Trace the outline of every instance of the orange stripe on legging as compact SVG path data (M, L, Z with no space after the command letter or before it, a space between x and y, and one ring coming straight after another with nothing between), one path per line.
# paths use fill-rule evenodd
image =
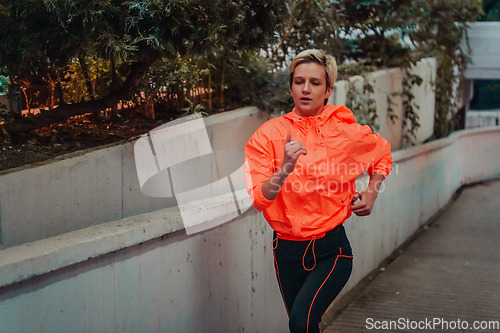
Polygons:
M336 258L333 266L331 271L330 272L327 277L319 288L314 297L311 303L310 308L308 313L307 324L307 329L306 333L308 333L310 316L310 312L311 312L314 301L317 295L326 281L327 281L329 277L334 270L336 266L337 261L339 257L343 257L352 258L352 256L348 256L340 254L342 253L340 246L339 248L340 249L340 253Z

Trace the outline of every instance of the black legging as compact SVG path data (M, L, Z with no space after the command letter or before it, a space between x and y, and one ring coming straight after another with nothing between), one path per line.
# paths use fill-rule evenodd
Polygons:
M320 332L319 324L324 313L348 281L352 270L352 251L343 226L341 225L330 231L322 238L309 241L294 241L277 238L275 232L273 241L275 270L281 292L289 318L289 328L291 333L301 332L308 333Z

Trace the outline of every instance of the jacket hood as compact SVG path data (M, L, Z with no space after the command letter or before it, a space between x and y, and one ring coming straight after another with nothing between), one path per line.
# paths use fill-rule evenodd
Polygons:
M296 122L300 120L304 120L304 118L312 118L310 119L316 118L322 124L327 121L333 118L338 122L341 122L349 124L355 123L355 119L353 114L351 110L346 107L342 105L338 106L329 104L325 106L323 110L320 114L316 116L306 117L301 116L296 113L296 108L294 107L292 111L284 116L285 118L290 120Z

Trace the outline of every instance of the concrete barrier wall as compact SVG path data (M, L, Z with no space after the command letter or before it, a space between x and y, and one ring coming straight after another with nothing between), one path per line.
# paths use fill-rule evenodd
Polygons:
M71 154L40 165L23 167L0 173L0 249L38 240L72 231L115 220L178 205L175 198L155 198L144 195L139 185L134 157L134 142ZM268 119L266 114L253 107L248 107L205 118L204 121L213 150L230 150L243 152L244 145L251 135L262 123Z
M421 145L393 152L393 171L385 181L373 212L368 218L353 216L345 223L347 233L350 239L354 255L354 269L350 279L341 295L352 288L374 269L421 226L446 205L460 186L487 179L500 177L500 148L496 143L500 138L500 127L458 131L448 137ZM368 176L357 178L361 189L368 183Z
M0 332L28 331L33 332L115 331L218 332L286 332L287 318L274 274L270 245L272 234L261 213L252 208L232 221L202 233L185 235L176 206L95 226L0 251ZM500 128L487 128L456 132L447 138L393 153L394 171L386 180L372 215L364 218L352 217L345 224L354 252L354 270L344 294L377 266L447 202L462 184L500 176Z
M120 225L113 224L106 227L108 223L93 227L93 231L74 231L73 246L84 237L94 239L77 247L66 248L62 243L71 243L67 234L53 240L51 258L45 257L42 264L35 258L30 261L32 266L44 266L48 271L50 265L61 265L60 269L0 288L0 332L280 332L286 319L286 313L275 280L270 242L272 235L264 220L252 210L232 222L199 234L187 236L182 230L142 242L143 236L159 226L154 220L131 218ZM80 258L95 250L105 252L97 257L64 267L65 258ZM13 247L1 252L10 256L19 249ZM125 228L131 228L119 239L113 236ZM22 266L24 262L17 262L11 273ZM143 229L135 233L131 230L139 225ZM166 221L162 219L163 224L169 224L173 220ZM43 246L38 246L38 252L43 252ZM123 246L123 250L108 251ZM31 250L23 245L25 252ZM57 254L54 247L59 245Z
M470 63L467 65L467 69L464 74L467 79L500 79L500 65L498 61L500 54L500 22L469 22L468 25L467 38L468 46L464 38L462 45L462 49L467 50L469 46L472 51Z
M403 136L407 133L408 129L402 125L404 116L403 107L401 96L396 94L403 92L403 78L405 74L404 70L400 68L395 68L380 70L366 75L366 78L375 91L368 95L374 99L377 112L376 124L379 126L378 133L389 141L393 150L408 146L412 142L416 144L424 142L432 136L434 128L435 100L435 92L433 88L437 67L436 59L432 58L426 58L417 62L417 65L411 67L411 73L415 74L421 77L422 81L421 85L412 85L411 92L415 97L414 102L416 106L414 109L419 118L420 127L417 129L415 138L411 137L411 142L404 140ZM335 105L345 105L350 84L345 81L339 81L335 83L334 90L328 102ZM353 76L350 79L358 93L362 92L362 88L365 80L362 76ZM392 120L388 111L388 107L392 108L392 113L398 118ZM393 103L389 105L389 100Z
M178 201L173 197L151 197L144 194L141 190L138 179L134 156L134 142L71 154L35 167L31 166L0 172L0 249L6 248L58 235L114 220L176 206ZM391 95L402 90L403 70L397 68L374 72L367 76L373 86L381 135L389 141L394 149L406 145L402 138L403 132L402 124L403 114L401 97ZM218 150L243 152L245 143L251 135L269 117L255 108L249 107L204 118L204 120L211 146L216 154ZM430 136L433 128L434 94L430 88L436 69L434 59L422 59L412 71L424 79L422 86L412 88L420 107L417 111L421 123L416 142L422 142ZM205 174L194 168L191 172L191 177L184 177L180 187L193 188L193 183L217 181L220 172L230 172L243 163L236 159L233 163L225 164L228 170L210 170ZM341 105L345 103L348 85L344 80L336 83L330 102L334 104ZM388 95L396 105L391 106L398 119L392 122L387 115ZM170 173L177 171L170 167ZM360 82L360 77L353 77Z

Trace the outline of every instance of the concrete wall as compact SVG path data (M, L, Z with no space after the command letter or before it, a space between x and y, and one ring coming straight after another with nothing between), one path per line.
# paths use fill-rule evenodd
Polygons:
M404 111L401 96L395 94L402 92L403 86L402 84L405 73L403 69L399 68L392 68L383 70L376 71L367 75L367 79L374 89L374 93L369 96L375 100L377 112L377 117L376 122L379 127L378 133L389 141L393 149L405 147L412 143L407 140L402 139L407 130L403 125ZM411 91L415 97L414 101L417 106L415 111L419 118L420 127L416 130L416 138L412 138L413 143L422 143L432 136L434 128L435 98L435 93L433 87L437 66L437 61L433 58L426 58L419 61L416 65L411 67L411 72L421 77L423 81L420 86L416 85L412 86ZM346 81L339 81L335 83L334 90L330 98L329 103L336 105L345 105L346 102L349 85ZM358 92L362 92L364 78L360 76L355 76L350 78ZM393 110L392 113L398 118L392 120L388 111L389 106ZM389 98L394 104L389 105Z
M200 234L188 236L182 230L142 242L144 233L140 230L124 234L121 240L110 240L119 229L138 227L144 229L149 237L149 223L156 225L155 221L141 221L136 218L103 228L106 224L94 227L93 232L75 231L74 240L92 237L92 241L77 248L61 248L67 234L59 240L52 240L52 246L58 246L59 253L44 259L46 270L50 264L59 263L62 267L56 270L0 289L0 332L225 332L279 332L286 319L286 314L279 291L276 287L270 243L272 236L269 229L259 215L253 211L232 222ZM76 259L97 249L103 251L102 255L68 266L63 265L63 252ZM123 250L109 251L109 243L119 246L124 246ZM10 255L19 250L14 247L3 251ZM37 264L38 260L32 258L31 262ZM165 225L171 222L163 220Z
M434 84L437 68L437 62L435 58L427 58L417 62L416 66L412 66L411 72L421 77L423 81L420 86L414 85L411 90L415 98L415 102L418 107L416 112L419 117L420 126L416 133L416 139L412 142L417 143L421 143L431 138L434 131L435 103L435 95Z
M467 65L467 69L464 75L469 79L500 79L500 63L498 59L500 58L500 22L470 22L468 32L468 40L472 51L471 58L471 63ZM467 46L464 40L462 49L467 50Z
M261 214L252 208L232 221L202 233L185 235L176 206L95 226L0 251L0 332L28 332L121 331L146 332L154 331L177 332L286 332L286 314L274 275L270 245L272 234ZM372 215L364 218L353 217L345 224L354 252L354 271L344 292L350 289L411 235L427 220L448 202L455 191L463 184L500 176L500 128L484 128L455 132L449 137L422 145L394 152L394 171L386 180Z
M345 225L354 253L355 261L353 274L342 294L354 286L389 255L450 200L457 189L462 185L487 179L500 177L500 149L496 143L500 138L500 127L458 131L448 137L421 145L393 152L394 168L390 176L385 180L371 217L362 218L353 215ZM359 177L358 183L362 189L367 183L368 177Z
M106 222L178 205L174 197L152 197L144 194L139 183L134 156L134 142L101 148L68 155L41 165L29 166L0 172L0 249L38 240ZM401 98L391 94L402 90L403 70L398 68L378 71L367 76L374 88L380 134L390 142L393 150L406 145L402 137L404 130L402 126L403 113ZM269 117L255 108L249 107L208 117L203 119L213 151L231 151L242 152L250 135ZM416 142L422 142L431 136L434 122L434 94L430 86L436 71L434 59L422 59L412 71L424 79L422 86L413 88L413 92L420 107L417 111L420 117L421 126L418 130ZM177 184L177 188L192 188L194 183L218 180L220 172L229 173L234 166L241 165L240 160L230 164L218 163L228 166L227 170L218 170L214 167L210 174L205 174L195 168L190 171L191 175ZM345 104L348 85L344 80L336 83L330 102L338 105ZM387 115L388 103L387 96L392 96L394 114L399 118L392 122ZM180 170L185 173L185 165L178 164L178 168L169 168L170 175ZM163 183L153 184L157 186L166 186L168 174L164 173ZM361 77L354 77L359 86ZM212 160L204 163L215 165Z
M0 249L46 238L98 224L178 205L175 198L158 198L146 196L140 189L134 157L134 142L101 148L68 155L41 165L28 166L0 172ZM241 109L209 117L204 120L209 139L213 150L231 150L243 152L244 145L254 131L267 119L267 115L252 107Z

